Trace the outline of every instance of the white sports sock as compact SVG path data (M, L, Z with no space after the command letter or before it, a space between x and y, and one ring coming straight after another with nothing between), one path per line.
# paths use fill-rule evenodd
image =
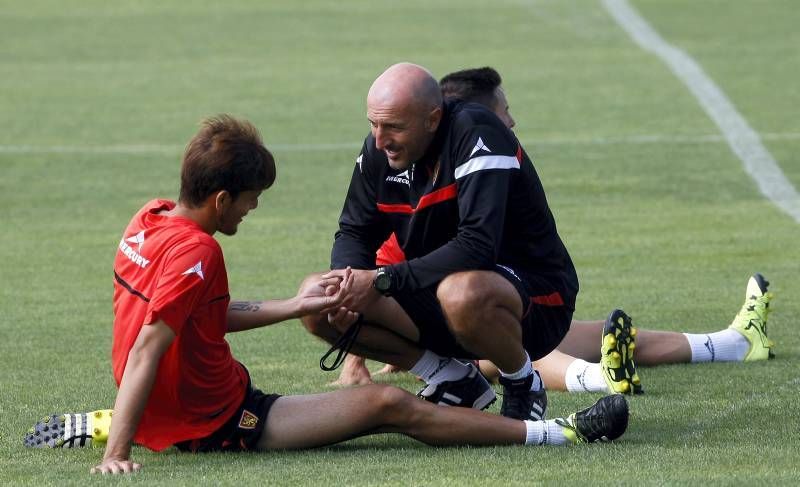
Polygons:
M531 361L529 356L526 351L525 356L525 362L522 368L517 371L511 373L507 373L500 370L500 373L502 377L512 380L517 380L525 378L534 373ZM533 381L530 390L533 391L537 391L545 387L539 374L534 374Z
M569 364L566 370L565 377L566 388L570 392L610 392L607 384L602 374L602 370L599 363L590 363L581 359L576 359Z
M557 424L555 420L535 421L525 420L526 430L526 436L525 445L564 445L569 442L563 433L563 427Z
M521 369L510 373L507 373L501 370L500 369L500 374L504 377L511 380L516 380L524 378L533 373L533 368L529 356L526 351L525 356L525 361Z
M470 369L468 365L454 359L440 356L428 350L426 350L420 359L410 370L411 373L420 377L428 384L438 384L447 381L459 380L464 377L469 373Z
M692 354L691 362L742 361L750 349L750 344L746 338L740 333L733 329L727 329L709 334L684 334L690 346Z

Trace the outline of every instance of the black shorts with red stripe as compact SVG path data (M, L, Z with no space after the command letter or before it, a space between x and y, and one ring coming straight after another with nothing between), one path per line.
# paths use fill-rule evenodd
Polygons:
M531 274L505 266L497 265L494 271L508 280L516 289L523 304L523 316L521 322L523 345L532 360L538 360L553 351L563 339L569 329L574 310L575 292L570 290L563 279ZM420 331L420 346L441 355L467 359L478 359L482 358L464 349L456 340L448 328L439 302L436 296L436 285L413 293L396 292L391 295L406 312Z
M256 450L258 441L263 431L270 409L276 400L281 396L277 394L265 394L260 390L253 387L249 381L243 402L231 418L217 430L207 437L184 441L174 445L180 450L197 453L203 452L226 451L251 451Z

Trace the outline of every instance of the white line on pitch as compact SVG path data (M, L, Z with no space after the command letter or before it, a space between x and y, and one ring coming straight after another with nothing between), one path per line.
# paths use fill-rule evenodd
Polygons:
M680 143L689 144L720 143L727 141L721 134L693 135L643 134L641 135L615 136L601 136L580 138L570 137L556 137L522 140L523 145L532 148L538 145L607 145ZM154 154L165 153L170 154L183 152L184 147L179 145L159 144L126 144L122 145L92 145L78 146L56 145L47 146L31 145L0 145L0 154L68 154L72 153L107 154ZM335 150L358 150L362 144L358 141L348 143L288 144L267 144L269 149L276 152L315 152ZM766 133L760 137L765 140L800 140L800 133Z
M719 128L728 144L743 163L746 171L756 182L761 192L782 210L800 223L800 194L786 178L775 160L761 142L759 136L749 125L722 91L694 60L685 52L667 43L630 5L626 0L603 0L603 4L615 20L642 49L656 54L689 89L709 116Z

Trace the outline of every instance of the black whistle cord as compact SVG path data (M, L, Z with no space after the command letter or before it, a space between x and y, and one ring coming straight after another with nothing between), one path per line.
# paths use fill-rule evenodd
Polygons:
M320 358L320 368L324 371L332 371L338 368L343 362L355 342L364 322L363 314L359 314L357 320L342 334L325 354ZM338 353L332 365L329 366L325 364L327 360L338 348Z

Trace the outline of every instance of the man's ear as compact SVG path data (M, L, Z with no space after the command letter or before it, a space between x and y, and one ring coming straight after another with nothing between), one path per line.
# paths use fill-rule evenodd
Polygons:
M442 108L440 106L433 109L428 115L426 119L426 129L430 132L435 132L438 128L438 126L441 120L443 112Z
M230 194L227 190L220 190L209 197L213 199L214 207L218 215L225 212L232 203L233 200Z

